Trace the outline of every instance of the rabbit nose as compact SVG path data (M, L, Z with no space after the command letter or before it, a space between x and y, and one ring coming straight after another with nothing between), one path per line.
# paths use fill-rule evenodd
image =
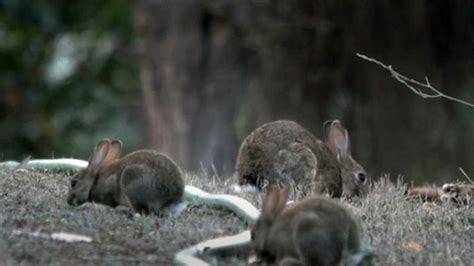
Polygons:
M362 172L361 172L357 174L357 178L362 182L364 182L366 179L366 174Z

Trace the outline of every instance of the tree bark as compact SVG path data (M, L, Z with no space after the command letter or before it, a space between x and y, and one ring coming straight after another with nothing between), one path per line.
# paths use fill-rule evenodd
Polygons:
M211 1L180 0L148 1L135 1L134 9L137 28L143 39L143 43L141 59L143 95L147 116L147 142L149 146L156 148L170 155L184 167L190 170L196 170L202 167L207 168L214 164L217 169L230 174L233 170L233 163L237 149L237 142L234 130L234 123L237 105L246 84L247 60L247 52L243 44L239 19L247 14L244 9L245 5L243 1L238 6L230 1L221 1L217 4Z
M355 53L363 53L393 65L402 73L423 80L425 75L447 93L473 101L470 92L474 38L472 14L474 6L464 1L395 1L383 0L366 2L333 0L297 1L165 0L161 1L135 0L137 26L143 38L142 71L144 101L147 109L147 139L149 144L169 154L188 169L198 169L202 162L206 168L212 162L220 169L233 170L238 144L256 127L271 120L290 119L297 121L321 138L322 134L321 125L327 119L339 119L348 128L355 157L375 176L383 172L408 175L413 179L437 178L446 180L460 165L473 172L472 155L472 116L454 103L420 99L392 79L383 71L357 57Z

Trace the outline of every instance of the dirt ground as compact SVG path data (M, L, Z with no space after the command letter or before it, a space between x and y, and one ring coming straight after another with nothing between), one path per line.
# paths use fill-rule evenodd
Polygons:
M66 196L69 183L69 175L56 172L0 169L0 265L170 265L176 252L204 240L221 236L235 234L249 227L229 211L191 205L178 217L137 216L123 208L114 209L100 205L90 204L75 208L67 205ZM474 213L472 205L458 208L447 205L426 209L418 202L414 203L405 201L403 194L405 186L400 183L393 184L385 179L381 179L373 185L369 195L365 198L351 202L345 202L362 224L366 240L374 249L375 265L474 265ZM203 173L195 175L186 175L186 183L213 193L226 193L235 194L230 187L233 180L223 181L208 174ZM70 243L53 239L49 235L60 232L64 232L90 237L93 241ZM260 197L255 194L247 193L242 196L259 207ZM244 260L235 264L245 264Z

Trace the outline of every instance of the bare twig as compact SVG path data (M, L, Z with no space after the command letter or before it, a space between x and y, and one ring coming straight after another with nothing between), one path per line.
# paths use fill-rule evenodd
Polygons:
M103 256L80 256L80 259L87 261L93 261L114 262L127 262L127 264L139 264L144 262L148 262L148 263L156 261L158 257L155 258L155 256L142 258L136 258L132 257L132 258L124 256L117 256L113 257Z
M464 170L463 168L459 168L460 172L463 174L465 178L471 182L471 184L474 184L474 183L467 174Z
M38 232L23 231L19 230L14 230L11 235L25 235L38 238L54 240L72 243L75 242L92 242L92 238L86 236L68 233L63 232L53 233L51 235Z
M356 55L361 58L365 60L376 64L389 71L392 76L399 82L406 86L408 88L414 93L423 98L443 98L474 108L474 104L445 94L431 85L428 78L425 76L425 83L423 83L407 77L397 72L393 69L391 65L386 65L378 60L374 59L362 54L357 53Z

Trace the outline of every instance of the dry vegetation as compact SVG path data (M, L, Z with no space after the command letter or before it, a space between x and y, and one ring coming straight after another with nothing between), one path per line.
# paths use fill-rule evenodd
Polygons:
M93 204L88 204L79 208L70 207L66 203L66 195L69 178L66 174L42 171L10 170L0 170L0 252L0 264L13 265L63 264L112 265L125 265L141 264L170 265L175 252L206 239L236 233L248 227L236 217L227 211L212 209L200 206L190 206L178 217L161 218L154 216L136 216L125 209L115 209ZM364 199L347 203L362 223L365 231L366 240L373 247L376 264L385 265L472 265L474 258L474 212L472 207L453 208L447 205L427 209L422 207L422 203L404 201L405 186L398 182L394 184L385 179L381 179L373 185L371 193ZM235 194L230 187L232 180L222 181L207 174L203 173L196 175L187 175L186 183L214 193L226 193ZM92 237L92 243L70 243L32 235L36 232L48 235L57 232L66 232ZM254 194L245 194L243 197L259 206L259 197Z
M175 252L204 240L228 234L236 234L245 228L243 223L235 216L229 212L201 207L190 206L177 218L159 218L155 216L136 216L125 209L114 209L100 205L90 204L77 208L67 206L66 199L69 177L63 174L40 171L28 172L0 171L0 251L0 264L15 265L20 264L24 265L53 264L60 265L73 264L102 265L141 264L166 265L171 264ZM39 232L47 234L58 232L65 232L88 236L94 240L90 243L67 243L33 236L27 232ZM26 233L19 235L13 232L17 230Z

